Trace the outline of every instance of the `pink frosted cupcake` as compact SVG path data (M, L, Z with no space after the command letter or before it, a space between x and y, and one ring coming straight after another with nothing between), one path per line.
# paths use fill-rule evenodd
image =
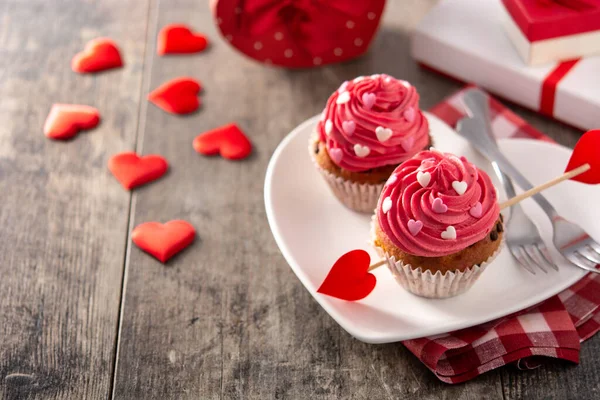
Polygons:
M495 256L499 250L504 231L495 189L488 175L463 158L433 150L421 152L401 165L392 175L383 189L374 219L373 236L374 245L388 261L389 267L398 282L408 290L419 295L429 297L447 297L459 294L470 288L485 267Z
M336 197L346 206L356 211L371 213L375 207L383 185L397 166L430 145L429 128L428 122L419 108L419 96L415 88L407 82L382 74L369 77L359 77L351 81L344 82L330 97L311 141L309 150L317 168L328 183Z

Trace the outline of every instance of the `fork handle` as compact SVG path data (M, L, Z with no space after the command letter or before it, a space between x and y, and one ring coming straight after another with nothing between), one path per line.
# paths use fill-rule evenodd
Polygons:
M479 151L483 153L486 157L496 163L504 173L508 175L525 191L532 189L534 187L508 159L503 154L496 146L493 147L479 148ZM552 219L557 216L557 211L540 192L532 196L532 197L540 206L548 216Z
M499 167L500 171L496 171L498 176L503 180L503 183L509 183L505 187L513 192L509 179L504 179L500 176L503 173L511 177L525 191L532 189L534 186L513 165L498 148L492 128L489 107L489 98L486 93L476 88L471 88L466 91L463 100L469 109L471 118L461 121L462 125L460 131L463 136L470 140L471 144L489 160L495 168ZM558 215L555 209L547 200L544 196L538 193L532 196L532 197L552 220ZM511 193L506 194L512 197Z

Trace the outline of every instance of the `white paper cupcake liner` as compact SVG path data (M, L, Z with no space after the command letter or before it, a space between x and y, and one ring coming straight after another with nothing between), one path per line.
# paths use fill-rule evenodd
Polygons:
M416 295L429 298L446 298L456 296L465 292L472 287L481 274L500 252L504 244L503 240L496 251L484 262L479 265L475 265L462 271L448 271L443 274L439 271L434 274L428 270L423 271L421 267L415 269L410 264L406 264L390 255L372 242L371 243L381 257L386 259L388 267L397 282L408 291ZM375 239L375 226L376 222L374 217L372 221L372 239Z
M372 214L377 205L381 193L385 183L376 184L358 183L347 180L335 175L321 167L317 162L314 152L314 146L316 139L311 136L309 152L314 165L329 185L333 193L342 204L351 209L358 212Z

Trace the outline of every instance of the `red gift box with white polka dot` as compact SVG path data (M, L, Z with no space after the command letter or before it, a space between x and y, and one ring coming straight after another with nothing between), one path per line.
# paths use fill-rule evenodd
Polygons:
M318 66L350 60L365 53L377 30L386 0L212 0L211 6L216 23L223 36L232 46L246 55L260 62L290 68L304 68Z

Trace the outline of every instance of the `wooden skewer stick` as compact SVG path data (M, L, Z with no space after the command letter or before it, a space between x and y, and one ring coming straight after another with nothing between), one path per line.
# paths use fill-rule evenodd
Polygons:
M545 190L561 182L572 178L584 172L588 171L592 167L587 163L577 168L565 173L562 175L522 193L521 194L510 199L500 205L501 210L509 207L544 190Z
M570 179L589 170L592 167L587 163L547 182L537 186L514 197L501 204L500 205L500 210L502 210L520 202L521 201L566 180ZM388 261L384 259L372 264L368 269L369 272L385 264Z
M369 272L385 264L387 261L388 260L384 259L379 261L378 262L373 264L368 268L368 272Z

